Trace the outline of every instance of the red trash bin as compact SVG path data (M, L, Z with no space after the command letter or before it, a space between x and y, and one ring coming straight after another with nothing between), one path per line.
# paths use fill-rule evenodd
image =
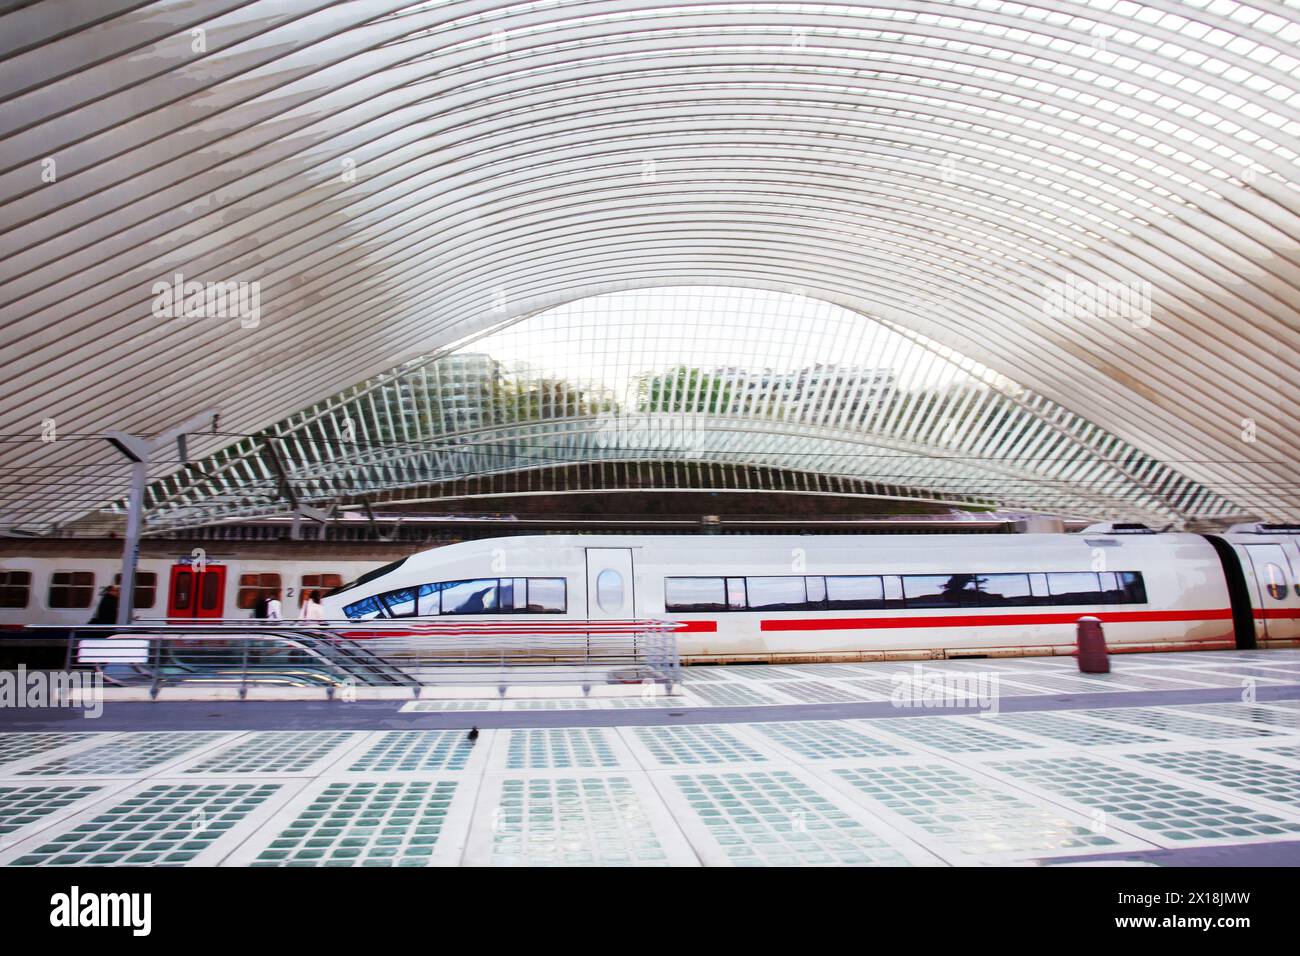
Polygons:
M1110 669L1106 644L1100 619L1090 616L1080 617L1077 623L1077 656L1079 671L1086 673L1108 673Z

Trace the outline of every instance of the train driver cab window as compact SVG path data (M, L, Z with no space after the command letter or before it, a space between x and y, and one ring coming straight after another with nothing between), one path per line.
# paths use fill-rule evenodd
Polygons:
M89 571L54 571L51 576L48 597L48 605L52 609L90 608L95 588L95 574Z
M727 607L725 581L722 577L665 577L665 611L686 612L724 611Z
M281 592L281 576L277 573L256 573L252 574L241 574L237 602L237 608L245 610L252 610L256 605L259 597L274 598Z
M622 575L616 570L607 568L599 573L596 582L596 590L597 604L603 611L611 613L621 610L624 603L624 588Z
M21 609L27 607L30 599L31 581L31 572L23 570L5 570L0 572L0 608L11 609Z
M385 593L380 596L387 609L390 616L395 617L404 617L415 616L417 609L417 588L406 588Z
M343 613L351 620L368 620L387 617L383 607L377 596L371 596L343 607Z
M156 600L157 590L157 573L137 570L135 576L133 606L136 610L153 608ZM114 584L120 587L121 575L119 573L114 575Z

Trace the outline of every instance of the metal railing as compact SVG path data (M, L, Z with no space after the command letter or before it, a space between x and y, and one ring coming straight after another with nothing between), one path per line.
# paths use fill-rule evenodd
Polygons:
M564 620L555 622L339 621L315 623L224 620L185 624L145 622L122 626L34 627L26 629L37 636L59 633L66 641L64 668L97 668L110 686L148 686L152 697L167 687L206 685L236 686L242 699L251 687L320 687L328 697L353 694L362 687L404 688L415 698L426 690L492 686L503 697L511 686L578 685L586 695L596 685L620 684L661 685L668 694L681 682L681 665L674 631L682 626L679 622L648 620L610 621Z

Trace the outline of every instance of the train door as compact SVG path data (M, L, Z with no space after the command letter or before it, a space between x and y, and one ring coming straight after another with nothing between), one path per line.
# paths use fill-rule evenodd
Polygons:
M586 553L587 580L586 585L586 615L589 620L628 620L635 617L635 604L632 550L624 548L587 548ZM589 632L587 637L588 653L607 655L620 653L619 645L626 641L626 637L612 638L608 647L598 648L600 639Z
M624 548L587 548L586 553L587 575L587 618L591 620L627 620L635 617L635 611L632 550Z
M178 564L171 567L167 614L168 619L181 621L211 619L222 619L224 611L224 594L227 568L223 565L210 564L202 566Z
M1256 584L1256 605L1263 613L1256 615L1260 626L1256 629L1269 639L1275 640L1295 636L1300 610L1300 593L1296 586L1296 577L1290 561L1281 544L1248 544L1243 547L1249 557Z

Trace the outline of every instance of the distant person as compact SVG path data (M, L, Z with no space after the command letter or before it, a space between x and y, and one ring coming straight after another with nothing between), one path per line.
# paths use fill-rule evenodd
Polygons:
M305 594L301 607L299 618L301 622L323 624L326 619L320 600L320 592L314 590Z
M117 623L120 589L118 585L109 585L105 589L95 612L88 624L95 625L111 625Z
M268 600L265 594L259 594L252 609L254 619L262 620L267 618Z
M279 589L273 591L268 595L266 607L266 620L271 621L283 621L283 615Z

